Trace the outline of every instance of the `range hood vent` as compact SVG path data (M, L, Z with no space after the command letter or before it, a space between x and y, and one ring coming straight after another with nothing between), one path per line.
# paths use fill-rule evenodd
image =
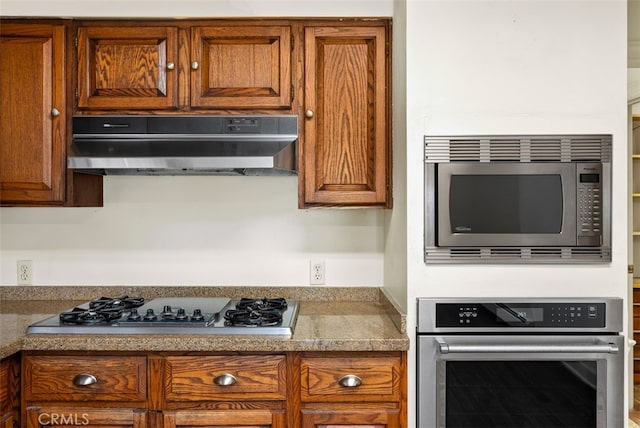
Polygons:
M196 116L74 116L73 121L73 139L67 160L68 168L81 172L102 175L293 175L297 174L296 161L296 145L298 137L297 115L259 115L250 116L228 115L200 115Z

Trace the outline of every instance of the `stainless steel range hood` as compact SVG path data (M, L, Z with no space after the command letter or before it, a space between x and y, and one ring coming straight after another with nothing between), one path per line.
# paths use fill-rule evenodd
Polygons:
M81 172L102 175L286 175L296 174L297 115L257 115L137 116L74 116L73 121L73 140L67 160L68 168Z

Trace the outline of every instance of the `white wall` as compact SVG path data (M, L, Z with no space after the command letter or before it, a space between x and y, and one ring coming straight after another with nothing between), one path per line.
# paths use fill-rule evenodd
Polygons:
M415 326L415 298L419 296L501 296L510 297L545 296L618 296L627 300L627 188L626 25L626 2L622 0L582 1L487 1L407 0L407 182L408 290L409 326ZM544 133L613 133L613 262L605 265L528 266L424 265L423 260L422 192L423 158L422 137L426 134L502 134ZM415 367L411 366L409 378L413 378ZM414 390L409 392L410 400L415 398Z
M382 226L383 210L297 210L297 177L105 177L105 202L103 208L2 208L0 226L1 284L16 285L16 260L33 259L35 283L41 285L119 285L126 284L149 285L237 285L244 284L267 285L304 285L309 283L309 260L316 259L326 260L327 285L381 286L384 238Z
M360 16L392 16L392 0L190 0L168 1L145 0L3 0L0 4L0 16L70 17L110 17L133 18L138 17L171 18L194 17L278 17L343 16L347 17Z
M105 182L105 207L96 209L60 208L0 208L0 285L16 285L16 260L33 260L35 285L126 285L304 285L309 283L309 264L311 259L326 260L328 286L379 286L383 285L384 210L371 209L335 210L297 210L297 177L106 177ZM1 0L0 16L75 17L153 17L372 16L391 16L393 12L392 0L347 0L333 1L311 0L189 0L159 2L154 0Z
M384 286L390 296L406 311L407 303L407 188L406 161L406 89L407 85L406 76L407 67L406 32L406 0L395 0L394 5L393 34L393 65L392 69L393 77L393 171L394 205L393 210L386 212L385 226Z

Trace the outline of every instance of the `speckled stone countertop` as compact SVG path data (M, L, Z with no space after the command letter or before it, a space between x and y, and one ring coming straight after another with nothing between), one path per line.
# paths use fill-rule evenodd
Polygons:
M265 351L274 352L297 351L406 351L409 346L404 315L381 289L365 287L326 288L288 287L53 287L0 287L0 359L22 350L141 351ZM25 334L26 326L97 297L122 295L152 297L282 297L299 300L299 313L292 337L204 335L113 335Z

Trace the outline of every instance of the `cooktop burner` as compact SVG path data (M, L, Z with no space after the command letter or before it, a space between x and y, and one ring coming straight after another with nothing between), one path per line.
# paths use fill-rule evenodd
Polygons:
M159 298L146 301L140 297L123 296L116 298L101 297L29 326L26 333L99 334L228 334L275 335L292 336L298 310L298 301L281 298L243 299L235 300L224 298Z

